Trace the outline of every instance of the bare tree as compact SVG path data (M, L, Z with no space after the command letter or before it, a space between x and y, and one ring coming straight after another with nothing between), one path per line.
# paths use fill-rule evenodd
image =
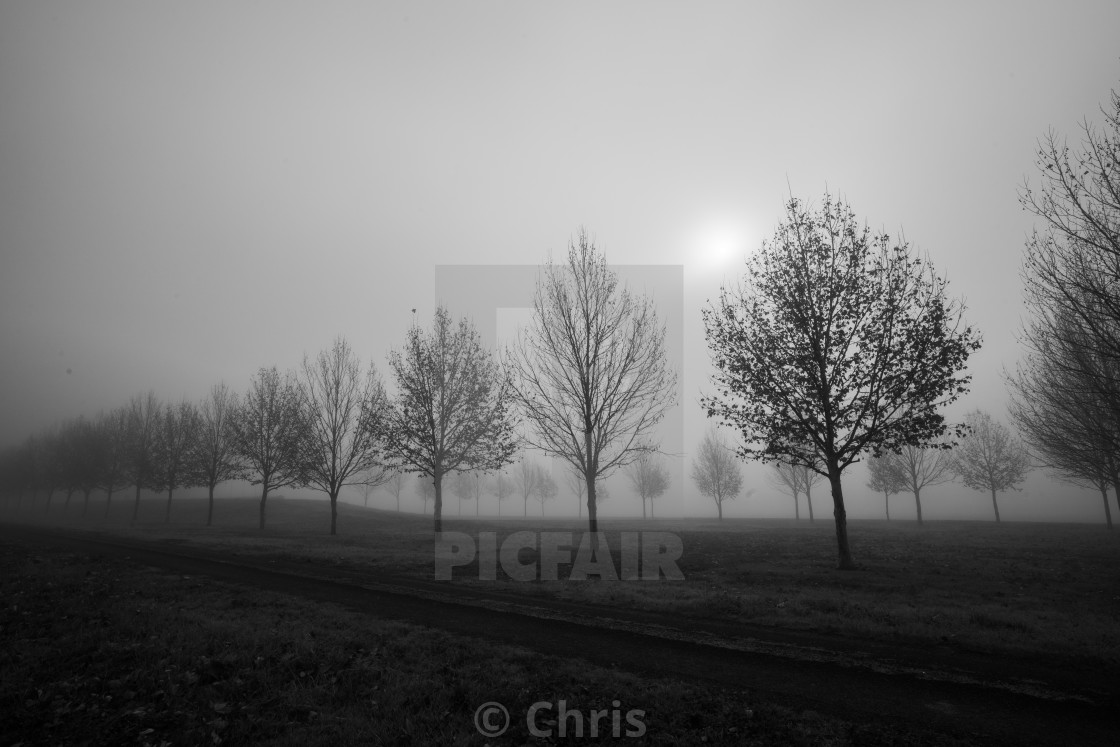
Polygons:
M199 424L199 416L193 404L185 400L176 405L166 404L157 433L155 449L155 475L153 487L167 492L165 523L170 521L173 490L193 485L198 472L192 474L191 458L195 449Z
M422 513L426 513L427 504L435 500L435 489L434 480L424 475L417 474L415 487L422 501Z
M530 497L535 495L542 472L537 464L524 456L514 471L514 482L518 491L523 499L523 516L527 517L527 502Z
M538 466L538 478L533 493L535 497L540 503L542 518L546 512L544 510L546 501L555 499L559 491L558 485L551 473L547 471L542 467Z
M714 500L717 507L719 520L722 521L722 505L726 501L735 499L742 489L742 475L739 464L732 451L714 429L709 428L700 445L697 457L692 464L692 478L702 494Z
M358 485L370 478L369 471L378 466L388 425L389 407L386 395L373 364L363 376L359 360L343 337L337 337L329 349L321 351L314 361L304 356L299 383L305 433L303 448L303 473L306 484L327 494L331 508L331 535L337 534L337 503L340 492L346 485Z
M469 472L460 471L453 474L451 481L451 491L457 497L458 511L458 515L462 516L462 504L463 500L471 500L474 496L471 476Z
M103 465L99 475L100 481L99 487L106 492L105 518L109 516L114 491L119 487L124 485L127 473L129 422L128 410L123 407L118 407L98 415L96 426L103 445L102 452Z
M211 526L214 512L214 494L216 485L227 480L243 478L245 470L237 454L234 421L237 416L239 404L237 394L222 382L211 387L210 391L198 406L198 431L192 458L194 471L198 474L198 482L208 488L208 505L206 526Z
M625 468L626 473L632 485L642 500L643 519L646 518L646 502L649 501L650 508L649 515L653 517L653 501L667 490L669 485L669 473L661 463L650 452L643 452Z
M583 474L569 469L566 474L565 482L569 490L577 499L577 517L582 518L582 509L587 485Z
M498 515L501 516L501 506L503 502L514 494L516 487L512 478L503 470L494 474L488 481L488 491L497 498L498 504Z
M307 432L297 383L290 373L281 376L277 367L259 368L243 398L233 423L237 454L246 466L251 484L261 486L259 517L260 530L265 528L267 499L270 492L279 488L299 485L304 482L303 442Z
M920 494L923 489L952 481L954 477L952 453L947 450L938 448L920 448L906 445L896 454L885 453L884 457L896 461L897 469L901 472L907 491L913 493L915 498L918 524L923 524L923 518Z
M822 479L822 475L807 466L780 461L774 463L771 478L771 482L781 490L793 497L795 505L795 519L800 520L799 503L799 497L802 492L806 495L810 521L815 521L811 498L811 489Z
M975 410L966 415L966 422L970 428L970 435L963 439L952 455L951 467L967 488L990 491L996 520L1000 521L997 499L998 492L1016 488L1025 478L1032 467L1028 452L1003 424L993 420L986 412Z
M866 487L876 492L884 493L886 517L890 521L889 508L889 496L907 489L907 482L897 459L892 459L894 455L889 453L881 457L871 456L866 460L871 478Z
M395 498L396 511L400 513L400 496L405 480L406 473L398 469L394 468L389 470L386 481L384 484L387 488L388 492Z
M629 464L650 448L653 430L676 401L676 374L669 367L665 351L665 327L658 319L652 300L619 286L619 278L582 228L576 242L570 242L566 264L558 265L549 260L538 281L533 300L534 314L529 328L521 333L510 355L516 399L525 418L533 428L528 443L545 453L563 460L585 477L590 530L596 532L596 481Z
M128 407L129 430L128 435L128 450L129 480L135 487L135 497L132 522L137 522L141 489L154 487L156 479L154 459L162 409L153 390L141 395L135 395L130 401Z
M828 478L832 493L840 569L855 569L849 546L841 474L865 452L893 451L904 445L926 446L943 439L948 429L940 410L966 392L970 377L964 373L968 357L980 346L979 336L962 323L962 307L946 297L947 282L935 274L927 261L912 255L908 245L859 225L849 206L826 195L820 210L810 210L794 197L787 204L787 220L777 228L773 240L748 257L746 278L735 290L723 289L718 304L703 310L707 339L716 367L716 394L701 399L709 415L742 433L741 457L808 466Z
M417 325L410 328L404 351L391 351L389 358L397 383L398 394L390 413L390 448L393 457L402 467L431 477L434 485L434 531L441 532L442 508L442 481L446 474L464 469L497 470L511 461L517 447L510 405L510 391L508 380L491 353L485 350L473 325L464 317L455 328L447 310L441 306L436 311L431 332L426 334Z

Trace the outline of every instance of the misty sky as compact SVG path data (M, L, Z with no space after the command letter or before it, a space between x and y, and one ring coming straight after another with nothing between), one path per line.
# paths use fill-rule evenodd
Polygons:
M1082 117L1099 120L1099 107L1120 80L1120 2L1060 3L775 3L3 2L0 17L0 443L10 443L63 418L120 404L149 387L165 398L198 397L222 378L241 391L259 365L294 366L341 334L386 374L385 352L401 343L415 307L425 324L434 308L437 265L532 264L563 253L569 237L584 224L614 263L684 265L684 419L687 445L703 432L696 400L708 373L699 309L779 221L789 192L817 202L825 188L843 196L872 227L905 234L945 274L986 342L972 361L973 392L954 412L981 407L1006 420L1001 368L1014 366L1021 315L1019 261L1032 220L1017 203L1017 189L1034 171L1036 140L1052 127L1076 141ZM1101 519L1099 498L1038 479L1000 502L1004 517ZM922 505L929 518L990 518L990 504L984 495L956 487L933 489ZM866 495L862 466L849 477L852 516L878 516L880 500ZM790 513L776 503L735 506L730 515ZM901 518L912 500L894 498ZM817 509L830 515L822 486ZM756 477L759 494L774 492Z

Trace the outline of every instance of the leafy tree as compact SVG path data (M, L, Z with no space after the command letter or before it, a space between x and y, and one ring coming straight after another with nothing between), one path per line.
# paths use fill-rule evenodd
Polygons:
M508 380L491 353L485 350L473 325L464 317L455 328L447 310L441 306L436 311L431 332L426 333L415 325L410 329L404 350L391 352L389 358L399 393L389 414L390 452L394 460L405 468L432 477L434 489L434 531L440 533L442 517L442 484L445 474L466 469L497 470L511 461L516 449Z
M214 512L214 494L216 485L227 480L244 478L245 468L237 452L235 423L239 410L239 401L236 393L223 382L211 387L210 391L198 406L198 430L192 460L199 483L208 488L208 505L206 526L211 526Z
M965 417L971 433L956 447L951 460L952 469L967 488L990 491L996 520L1000 521L997 499L998 492L1016 488L1025 478L1032 467L1028 452L1003 424L992 420L989 414L975 409Z
M732 450L714 430L710 428L701 442L697 457L692 464L692 478L702 494L714 500L717 507L719 520L722 521L722 505L726 501L735 499L742 489L742 473Z
M773 238L748 258L745 278L737 288L722 288L719 303L703 310L707 340L717 371L713 379L717 393L701 398L708 415L742 432L741 456L764 461L782 461L812 468L830 481L841 570L855 568L849 548L842 473L865 452L894 451L904 445L925 446L943 438L948 428L939 410L966 392L970 377L962 373L969 355L980 347L979 336L961 323L962 307L946 298L946 284L923 260L912 255L908 245L860 226L848 205L826 194L820 208L812 211L794 197L787 204L787 220L778 227Z
M140 501L140 493L143 488L156 488L157 481L155 458L162 408L154 392L150 391L145 394L133 396L128 405L128 451L129 480L135 487L135 496L132 520L133 524L137 521Z
M889 496L907 489L907 483L898 461L893 454L889 453L878 457L872 455L866 460L871 479L866 486L873 491L884 493L886 517L889 522Z
M527 442L544 453L563 460L585 478L590 532L597 531L596 482L650 450L653 430L676 401L676 375L669 367L664 347L665 331L650 299L620 287L617 274L608 267L605 258L582 228L576 242L570 242L566 264L548 263L540 276L533 299L533 319L509 354L515 395L524 418L533 428Z
M648 452L643 452L626 468L626 472L634 489L639 495L642 501L643 518L646 518L646 502L649 501L651 517L653 514L653 500L666 492L669 485L669 473L661 463Z
M281 376L277 367L259 368L242 400L233 425L237 456L245 463L251 484L261 486L261 497L259 510L259 526L263 531L266 521L266 506L269 493L279 488L304 484L304 442L307 430L297 382L290 373Z
M199 416L193 404L187 401L182 401L178 405L166 404L156 436L155 455L155 475L153 487L165 491L167 495L165 521L170 522L172 498L174 490L181 487L190 487L195 481L191 472L191 459L196 447L196 443L199 426Z
M340 492L346 485L359 485L372 479L382 479L383 475L371 475L370 471L378 467L388 426L389 406L387 397L373 365L363 375L360 362L344 338L338 336L329 349L321 351L314 360L304 357L299 380L304 436L302 454L303 479L306 484L327 494L331 508L331 535L337 534L337 503Z

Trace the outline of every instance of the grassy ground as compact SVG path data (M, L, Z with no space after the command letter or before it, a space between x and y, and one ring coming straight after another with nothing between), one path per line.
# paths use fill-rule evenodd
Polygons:
M649 529L677 532L683 542L683 582L602 584L570 582L515 583L499 573L498 581L478 581L477 563L456 570L456 582L579 601L668 611L685 616L712 617L785 627L821 630L877 639L942 644L968 649L1037 654L1120 664L1120 537L1098 526L1067 524L932 522L920 527L911 522L851 522L848 532L859 571L838 572L832 522L658 520L652 522L607 520L599 526L607 532L615 559L619 559L619 532ZM139 525L130 526L131 506L115 506L113 518L81 520L74 505L64 518L56 511L52 521L131 535L218 548L245 555L316 560L431 580L433 570L432 518L369 510L347 504L340 505L339 536L329 537L329 507L325 502L270 500L268 529L257 530L256 500L219 500L215 527L204 527L205 501L178 501L170 524L164 523L161 502L144 502ZM472 520L448 517L443 528L463 532L497 531L500 539L522 529L583 532L586 522L532 519ZM102 516L104 503L91 505L90 516ZM522 560L533 560L533 552L523 551Z
M802 745L819 744L954 744L944 736L853 724L806 711L797 711L762 702L749 693L629 675L573 660L546 658L524 650L451 635L423 627L381 621L341 608L147 568L126 560L97 559L17 542L0 546L0 744L105 744L448 745L557 743L559 724L543 716L535 722L554 736L540 739L529 734L524 716L533 702L566 703L567 709L619 711L621 733L638 728L624 716L633 708L646 733L625 743ZM475 708L489 700L504 704L513 718L507 734L487 741L474 729ZM613 743L610 713L598 738L579 740L581 744Z

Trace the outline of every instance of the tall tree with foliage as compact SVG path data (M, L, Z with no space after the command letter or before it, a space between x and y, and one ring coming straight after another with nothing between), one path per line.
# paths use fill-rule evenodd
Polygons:
M443 480L448 473L465 470L494 471L509 463L517 449L509 382L493 354L485 349L473 324L465 318L454 324L447 309L441 306L436 310L431 331L426 332L416 325L410 328L404 349L390 352L389 361L396 380L398 394L389 413L389 440L391 457L404 468L431 478L434 490L434 531L442 532Z
M234 422L236 452L246 466L250 484L262 486L259 508L259 528L265 529L267 499L270 492L283 487L302 485L305 481L303 448L307 430L298 385L293 375L289 373L282 376L276 367L259 368L243 398Z
M769 241L748 257L745 278L736 288L723 287L718 302L703 311L708 345L717 371L713 378L717 392L701 399L708 415L742 432L741 457L809 466L827 478L831 487L840 569L855 569L848 541L842 474L863 453L899 450L903 445L925 446L943 439L949 429L940 410L966 392L970 377L963 373L969 355L980 347L979 335L962 322L963 305L946 298L947 283L903 242L859 224L849 205L826 194L820 207L812 210L795 197L788 202L786 218Z
M532 429L527 442L544 453L565 462L585 478L590 532L597 532L596 481L633 462L641 454L651 450L653 431L676 401L677 375L669 366L665 350L665 326L659 320L651 298L635 294L623 286L587 233L582 228L576 241L570 242L566 263L548 262L541 274L533 298L533 317L528 329L523 331L510 353L513 384L520 410Z
M300 372L299 383L305 432L302 452L304 481L307 485L328 494L331 510L330 535L337 534L337 503L340 492L346 485L359 485L370 478L369 471L377 466L383 452L389 417L388 399L373 364L363 373L360 362L345 339L340 336L313 360L305 356Z
M951 468L967 488L990 492L996 521L1000 521L997 493L1016 488L1026 477L1032 466L1027 450L1002 423L993 420L988 413L975 409L966 416L966 422L970 429L969 435L964 438L952 454Z
M701 443L697 456L693 462L691 475L701 494L713 499L717 507L718 517L722 522L722 508L725 501L735 499L742 489L742 472L732 450L713 429L709 429Z

